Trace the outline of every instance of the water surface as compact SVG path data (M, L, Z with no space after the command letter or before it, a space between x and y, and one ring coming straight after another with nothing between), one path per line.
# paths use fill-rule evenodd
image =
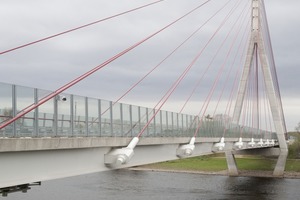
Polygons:
M26 193L17 193L9 194L8 197L2 197L6 200L99 200L105 199L116 200L138 200L142 199L146 200L157 199L171 200L222 199L245 200L249 199L264 200L275 200L300 199L300 179L294 179L257 178L251 177L233 177L210 175L205 175L182 173L160 172L123 170L111 171L91 174L56 180L43 182L41 186L35 186Z

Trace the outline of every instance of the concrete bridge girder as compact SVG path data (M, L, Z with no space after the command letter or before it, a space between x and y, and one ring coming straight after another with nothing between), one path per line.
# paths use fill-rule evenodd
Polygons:
M0 158L1 162L0 169L0 188L29 183L73 176L102 171L112 170L105 165L105 155L114 149L126 146L130 140L129 138L93 138L52 138L18 139L0 139ZM190 138L141 138L140 142L134 149L134 155L129 162L123 164L118 168L124 168L171 160L179 159L176 153L177 149L182 145L189 143ZM221 140L217 138L197 138L195 141L195 147L192 156L196 156L213 154L213 145ZM233 145L237 138L227 138L224 151L232 150Z

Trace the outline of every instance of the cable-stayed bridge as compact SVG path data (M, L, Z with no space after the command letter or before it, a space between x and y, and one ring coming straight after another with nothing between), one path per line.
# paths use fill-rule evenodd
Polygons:
M26 190L28 184L41 181L101 171L140 165L192 156L211 154L217 152L226 152L229 175L238 175L234 154L278 155L278 161L274 171L275 176L283 176L287 152L285 136L286 130L279 88L264 4L263 0L241 1L230 0L220 3L209 0L200 2L195 7L142 39L126 48L90 70L57 89L52 91L4 83L0 84L1 101L0 110L0 137L1 174L0 187L3 194L16 190ZM188 37L177 42L177 46L166 54L161 60L141 76L135 77L136 81L116 99L110 101L70 94L66 91L78 84L103 68L109 68L112 63L125 57L133 51L192 15L213 7L211 14L195 27ZM153 107L146 107L122 103L122 99L149 79L157 71L164 77L174 77L166 87L162 85L162 89L167 89ZM0 57L28 47L91 26L166 3L173 4L167 1L155 1L144 5L28 43L0 52ZM201 38L202 45L199 49L184 67L177 67L167 72L159 69L174 56L202 31L212 29L209 36ZM167 111L163 109L182 87L188 92L179 96L186 100L176 104L176 111ZM187 114L188 106L193 110L193 114ZM194 106L192 101L199 101L200 105ZM224 29L223 38L218 34ZM210 24L217 24L216 28L211 28ZM208 57L208 63L201 60ZM219 16L221 20L214 21ZM171 75L176 72L177 76Z

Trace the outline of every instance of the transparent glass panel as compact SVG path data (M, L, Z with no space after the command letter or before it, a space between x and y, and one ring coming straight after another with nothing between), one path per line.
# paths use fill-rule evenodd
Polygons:
M243 135L252 131L251 128L247 127L242 127L240 130L239 135L238 133L239 137L241 135ZM237 135L236 134L236 136L237 136Z
M155 119L155 136L161 136L162 134L162 126L161 115L161 111L154 111L158 113L156 114Z
M213 119L207 119L207 121L209 124L209 129L208 133L206 137L212 137L212 135L217 134L218 134L218 132L220 121Z
M38 112L38 136L41 137L51 137L55 136L54 127L54 100L52 99L48 101L40 106L39 105ZM38 90L38 98L39 100L52 92L45 90Z
M89 98L88 101L88 131L89 131L88 135L91 136L100 136L100 126L99 111L100 113L99 106L99 100L93 98Z
M34 90L35 89L21 86L16 86L16 98L17 104L16 102L17 108L17 114L21 111L34 103ZM18 119L16 122L16 132L17 132L16 136L21 137L32 137L34 133L34 129L33 125L34 119L34 111L32 111L21 117L19 121Z
M147 121L148 117L148 113L147 108L141 107L140 108L140 120L139 127L140 125L139 129L140 131L146 126L148 119ZM143 134L141 135L144 137L149 136L149 125L145 130Z
M211 120L205 117L205 118L200 120L203 120L199 123L201 123L201 131L200 133L201 137L209 137L209 136L211 133L212 125Z
M127 104L123 104L122 108L123 118L123 136L127 137L131 137L132 135L132 130L133 132L132 128L131 115L131 106Z
M162 136L168 136L169 132L168 134L168 125L167 116L167 112L165 111L160 111L161 115L161 120L162 126L161 124L162 132Z
M193 116L189 115L187 115L187 132L189 137L192 137L194 135L195 129L195 128L192 123L193 121Z
M171 112L167 112L168 127L168 136L172 136L173 138L174 134L174 118L173 114L175 113Z
M111 120L110 107L110 103L109 101L101 100L101 136L112 136L111 127Z
M179 134L177 135L182 136L183 136L183 116L182 118L183 114L178 114L178 130Z
M225 134L231 135L233 133L237 131L237 125L236 124L227 122L225 132Z
M140 126L139 111L139 107L135 106L132 106L132 128L133 136L137 136L139 134L140 130ZM147 133L142 133L145 134Z
M193 136L198 128L197 134L196 132L196 136L200 136L201 134L202 129L203 131L203 127L202 125L204 124L200 124L199 119L199 117L197 116L193 116L192 121L190 126L192 127L192 135L193 133Z
M85 136L87 135L86 130L86 126L87 126L86 122L86 118L85 113L86 115L85 108L85 98L80 96L74 96L74 117L74 136Z
M149 123L148 128L149 137L155 137L156 135L156 127L157 129L156 124L157 123L156 120L158 120L154 117L152 121ZM145 120L145 124L147 124L149 120L153 117L154 113L154 110L152 109L148 109L148 114L147 118L146 116L147 120Z
M184 120L185 115L183 114L179 114L179 118L180 118L179 124L181 132L181 136L184 136L185 132L185 118Z
M193 123L192 124L193 120L193 116L191 115L186 115L187 125L187 132L186 130L187 135L185 136L191 137L193 136L195 131L195 127Z
M123 127L122 124L121 111L122 105L120 103L116 103L112 108L113 112L113 136L118 136L118 137L122 136Z
M55 101L57 101L57 105L58 111L57 110L58 115L57 120L57 136L64 136L68 137L72 136L71 129L71 106L70 95L66 94L62 94L57 97L56 96Z
M12 85L8 84L0 83L0 124L9 119L12 118L13 114L12 101ZM9 125L4 128L0 130L0 137L12 137L14 136L13 129L12 125Z
M173 136L178 136L180 132L179 129L179 120L178 122L179 118L179 114L177 113L173 113Z
M224 119L222 116L222 118L218 120L217 126L214 126L217 128L215 129L214 130L211 137L222 137L225 127L226 128Z
M56 98L50 100L42 105L37 109L38 113L38 123L35 122L35 110L27 114L12 124L0 130L0 137L30 137L77 136L126 136L130 137L135 136L143 129L154 114L152 109L124 104L116 104L110 109L111 101L101 100L77 96L74 96L72 101L72 96L67 94L62 94L66 99L64 102ZM148 136L152 137L159 136L185 136L192 137L197 128L199 123L199 117L195 121L195 116L175 113L160 110L141 136L145 137ZM228 123L223 116L214 116L213 118L205 117L202 119L200 128L198 132L198 136L205 137L221 137L225 131L226 137L231 137L258 138L262 137L267 138L276 138L276 134L271 132L234 124ZM15 86L8 84L0 83L0 123L13 117L14 111L18 112L34 103L34 99L35 89L21 86ZM38 100L51 93L50 91L42 90L38 90ZM54 112L55 105L57 105L57 124L53 122L55 119ZM13 108L14 92L15 91L16 108ZM34 126L38 124L38 128ZM73 127L75 131L72 133ZM86 105L86 99L88 100Z

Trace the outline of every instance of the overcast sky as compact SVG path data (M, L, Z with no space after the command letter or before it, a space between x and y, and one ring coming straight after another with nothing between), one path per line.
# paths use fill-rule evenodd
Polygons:
M64 35L21 49L0 56L0 81L3 82L50 90L55 90L85 72L102 63L111 57L160 29L202 3L205 0L166 0L159 3L125 15ZM1 2L0 10L1 26L0 34L1 38L0 52L73 28L144 5L154 1L148 0L121 0L115 1L93 0L72 0L64 1L58 0L48 1L44 0L34 1L11 0ZM238 7L210 44L198 61L196 65L204 67L192 69L164 109L178 112L188 96L200 74L208 64L232 26L233 32L220 51L220 55L214 60L213 65L219 66L223 63L235 33L241 28L235 46L236 50L240 41L243 48L243 34L247 27L246 12L241 13L248 1L238 4L232 0L227 6L169 59L164 62L157 70L121 101L132 104L153 107L179 75L206 43L234 5ZM227 0L213 0L208 4L114 62L66 92L79 95L111 100L115 100L146 73L160 62L194 31L227 2ZM265 0L273 48L288 130L293 130L300 120L299 90L300 82L300 70L298 66L300 62L300 29L300 0L283 1L279 0ZM198 114L198 108L208 92L218 68L212 68L208 75L201 85L201 89L192 99L184 113ZM239 24L246 24L239 26L234 26L235 21ZM240 51L232 50L232 55ZM229 80L234 80L232 75Z

